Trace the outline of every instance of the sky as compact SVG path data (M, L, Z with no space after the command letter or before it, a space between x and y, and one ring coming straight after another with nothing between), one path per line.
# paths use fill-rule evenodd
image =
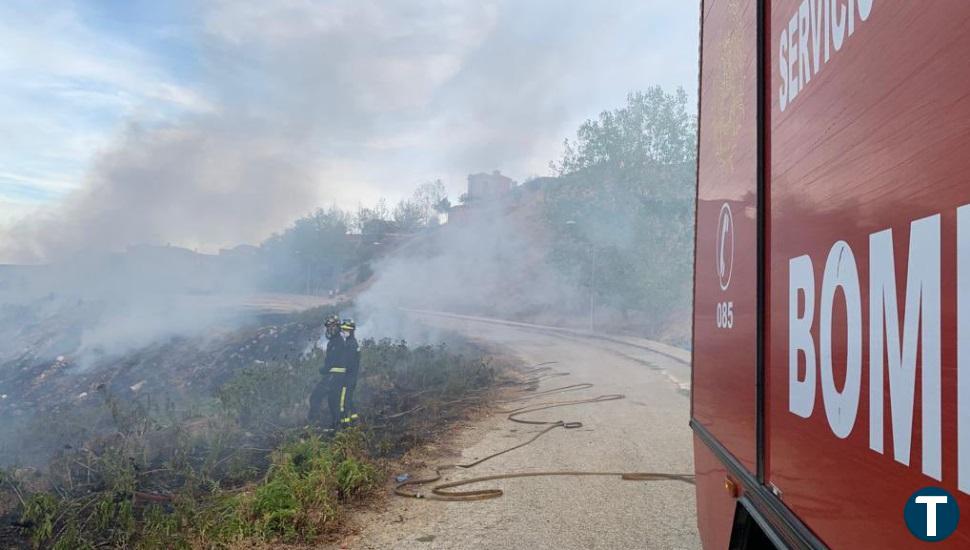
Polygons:
M207 251L242 243L256 243L318 206L336 205L352 209L386 196L392 202L408 195L419 183L442 178L454 200L464 189L466 174L497 169L517 180L549 174L548 165L583 120L623 104L627 93L654 85L685 88L692 99L696 97L698 3L688 0L614 0L606 3L571 0L454 0L406 1L328 0L78 1L10 0L0 3L0 171L0 262L41 262L91 249L117 250L136 243L171 244Z

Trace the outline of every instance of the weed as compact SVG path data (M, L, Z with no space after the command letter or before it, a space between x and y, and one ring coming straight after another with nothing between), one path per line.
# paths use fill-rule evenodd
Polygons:
M58 501L53 495L46 493L39 493L30 496L26 501L23 508L21 523L27 527L30 540L36 546L53 536L54 522L60 507Z
M241 369L220 388L216 393L226 412L238 419L242 426L256 428L277 425L282 415L294 412L304 401L311 391L318 364L323 360L317 352L308 358L296 361L272 362L254 365Z
M314 436L286 445L274 453L274 460L265 481L253 492L249 506L251 519L258 534L267 539L277 538L284 541L309 540L321 533L332 529L339 518L339 505L367 494L379 485L380 473L373 463L362 457L366 455L365 439L358 430L352 429L339 433L330 443Z

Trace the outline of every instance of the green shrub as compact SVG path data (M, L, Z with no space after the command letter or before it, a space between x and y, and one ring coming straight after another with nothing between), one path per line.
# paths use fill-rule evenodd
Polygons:
M264 482L253 491L244 513L251 522L260 537L268 540L279 539L284 541L309 540L332 528L339 517L339 504L360 497L378 487L380 480L379 469L366 457L366 440L358 429L341 431L330 443L314 436L286 445L274 452L273 463Z

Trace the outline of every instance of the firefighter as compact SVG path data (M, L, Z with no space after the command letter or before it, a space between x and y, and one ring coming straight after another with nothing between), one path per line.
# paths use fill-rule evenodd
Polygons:
M344 341L344 360L347 369L346 380L347 393L346 394L346 411L345 416L341 419L342 423L347 424L354 422L359 416L356 411L356 405L354 397L359 374L360 360L360 350L358 342L355 336L356 325L352 319L344 319L341 324L341 330L345 334Z
M329 316L325 322L325 335L327 339L326 352L323 366L320 370L323 377L311 394L309 418L310 422L320 422L322 401L326 397L331 421L330 428L335 429L340 427L340 422L345 415L346 403L346 387L347 369L344 362L346 344L341 334L340 321L337 316Z

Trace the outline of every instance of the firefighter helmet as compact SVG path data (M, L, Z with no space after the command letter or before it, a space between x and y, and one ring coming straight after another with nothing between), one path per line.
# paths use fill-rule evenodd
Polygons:
M340 330L340 321L338 316L334 315L331 315L326 318L324 325L326 338L330 339L339 334Z

